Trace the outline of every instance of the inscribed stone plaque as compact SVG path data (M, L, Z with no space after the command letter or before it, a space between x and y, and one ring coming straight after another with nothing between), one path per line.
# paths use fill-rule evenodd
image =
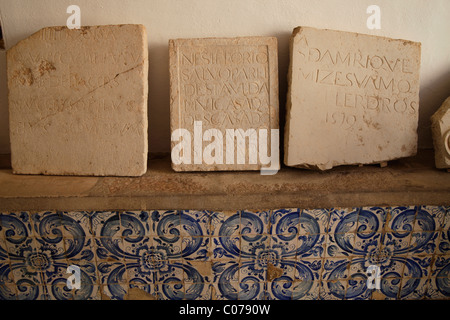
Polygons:
M437 168L443 169L445 168L450 169L450 96L444 102L439 109L435 112L431 118L431 126L435 156L435 164Z
M419 97L420 43L354 33L299 27L294 30L290 44L290 66L288 80L287 114L285 132L285 165L324 170L340 165L377 163L414 155L417 150L417 134Z
M278 132L278 80L277 39L272 37L242 37L230 38L178 39L169 41L170 66L172 153L172 168L177 171L249 170L258 170L265 167L267 163L265 159L271 152L274 131ZM174 134L180 129L186 134L181 137ZM183 158L177 162L174 158L175 152ZM180 144L189 140L189 144Z
M147 170L147 133L148 51L146 29L141 25L110 25L85 27L71 30L65 27L50 27L42 29L8 50L7 56L12 164L13 172L23 174L140 176Z

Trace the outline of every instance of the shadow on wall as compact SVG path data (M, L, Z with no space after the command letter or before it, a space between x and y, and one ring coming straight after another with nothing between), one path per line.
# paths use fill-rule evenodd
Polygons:
M158 152L170 152L170 93L169 70L169 63L168 42L164 45L149 45L149 66L148 85L149 89L148 98L148 116L149 152L153 153Z
M3 33L1 25L0 26L0 50L4 50L5 48L4 40L3 37Z
M10 153L9 132L9 123L8 98L7 82L6 65L6 50L0 47L0 154L6 154Z
M289 42L292 32L280 32L275 34L278 40L278 52L279 86L279 112L280 134L280 160L283 164L284 154L284 130L286 111L286 103L288 86L287 77L290 60L289 62ZM280 57L288 57L287 59L280 59Z

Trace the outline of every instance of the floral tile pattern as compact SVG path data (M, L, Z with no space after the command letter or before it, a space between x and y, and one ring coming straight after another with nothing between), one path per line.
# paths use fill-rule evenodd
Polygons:
M389 300L450 299L450 207L436 206L401 206L395 207L374 207L315 209L285 208L261 211L249 210L218 212L202 210L96 211L65 212L57 211L0 213L0 299L13 300L69 300L132 299L132 292L137 291L155 299L168 300L272 300L307 300L384 299ZM71 274L67 268L73 265L80 268L80 289L69 288L67 280ZM370 285L369 267L377 269L379 282L373 289Z

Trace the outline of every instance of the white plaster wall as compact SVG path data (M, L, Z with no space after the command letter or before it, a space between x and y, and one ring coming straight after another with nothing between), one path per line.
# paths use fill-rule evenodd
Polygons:
M65 25L69 14L65 13L68 5L75 4L81 7L81 25L95 25L133 23L144 24L148 30L150 68L149 77L149 152L166 152L170 150L169 105L168 39L172 38L253 36L277 36L279 41L280 119L283 124L286 89L286 77L289 60L288 55L288 40L293 28L300 25L371 34L422 42L422 52L419 134L419 147L424 148L432 147L429 118L450 93L450 1L445 0L263 0L58 0L0 0L0 17L7 49L43 27L54 25ZM8 118L5 73L5 53L0 51L0 153L9 153ZM371 3L381 7L381 30L369 30L366 25L368 15L365 10Z

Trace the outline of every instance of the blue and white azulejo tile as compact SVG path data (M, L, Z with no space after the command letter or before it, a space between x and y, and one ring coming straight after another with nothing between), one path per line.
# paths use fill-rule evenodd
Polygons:
M314 209L284 208L273 210L246 210L222 212L203 210L96 211L64 212L57 211L0 213L0 299L128 299L131 290L139 290L156 299L203 299L258 300L275 299L287 300L316 299L372 299L377 292L377 298L392 299L450 299L449 275L450 271L449 208L436 206L405 206L401 207L377 207ZM73 265L79 267L81 287L69 290L67 268ZM380 272L379 289L368 288L368 269L372 265Z

